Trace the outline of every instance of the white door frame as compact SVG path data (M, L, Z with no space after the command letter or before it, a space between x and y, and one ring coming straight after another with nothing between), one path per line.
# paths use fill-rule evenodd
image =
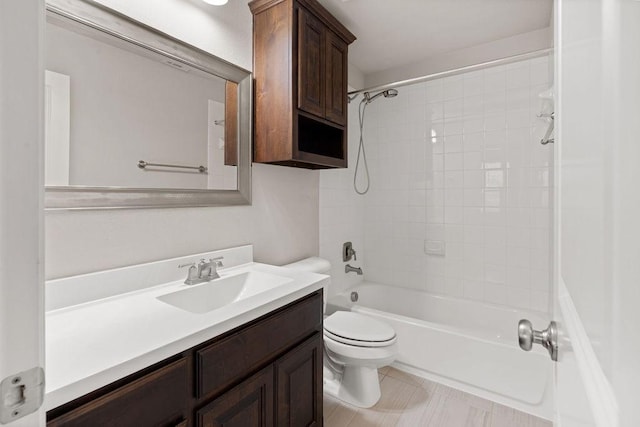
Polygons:
M44 76L42 64L42 36L44 25L44 0L0 0L0 380L35 367L44 367L44 312L43 223L43 95ZM13 426L45 426L44 405L39 410L7 424Z

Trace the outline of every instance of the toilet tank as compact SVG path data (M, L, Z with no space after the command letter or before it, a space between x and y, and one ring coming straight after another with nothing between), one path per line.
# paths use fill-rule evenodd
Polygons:
M293 269L299 271L311 272L315 273L324 274L330 274L331 266L330 262L328 260L318 257L309 257L290 264L283 265L283 267Z
M309 257L290 264L283 265L282 267L289 268L299 271L330 275L331 265L328 260L318 257ZM326 302L328 293L327 284L323 288L323 312L326 312Z

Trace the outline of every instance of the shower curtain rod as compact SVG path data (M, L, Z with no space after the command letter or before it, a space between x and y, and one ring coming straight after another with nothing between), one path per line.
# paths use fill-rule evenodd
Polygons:
M555 48L547 48L539 50L502 58L481 63L462 67L450 70L434 73L419 77L408 79L386 84L348 92L348 96L351 96L366 92L380 91L427 81L459 74L478 70L486 68L538 57L553 52Z

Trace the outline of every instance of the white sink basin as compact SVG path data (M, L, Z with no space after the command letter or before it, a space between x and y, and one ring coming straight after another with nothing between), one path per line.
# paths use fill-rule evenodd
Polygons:
M256 295L292 281L291 278L258 271L250 271L217 279L210 282L190 286L184 289L156 297L161 301L186 311L194 313L206 313L228 305L234 302Z
M208 340L226 333L320 289L329 283L329 277L253 262L252 246L241 247L207 252L48 281L46 287L46 356L47 376L45 408L51 410L84 395ZM192 286L183 284L186 272L176 267L184 263L224 256L225 267L221 272L221 279Z

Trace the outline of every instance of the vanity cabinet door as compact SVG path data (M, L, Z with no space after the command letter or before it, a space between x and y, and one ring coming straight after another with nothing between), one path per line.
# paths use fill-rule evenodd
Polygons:
M331 30L326 30L326 57L325 110L325 114L327 119L339 125L345 126L347 122L347 80L348 76L347 72L348 68L347 59L348 45Z
M299 101L298 108L314 115L322 119L326 119L342 126L346 125L347 89L347 56L348 44L305 9L299 7L298 50L298 91Z
M325 29L323 24L310 13L303 8L299 8L298 51L298 108L308 112L317 116L323 118L325 113L324 80L325 71L323 46L324 46Z
M278 427L296 427L307 426L320 427L323 423L322 418L323 408L322 387L323 339L321 333L317 333L305 342L275 362L276 376L276 418Z
M196 414L198 427L268 427L274 426L274 406L273 367L269 366L233 388L199 410Z
M189 391L188 361L184 358L158 369L107 394L68 412L48 422L47 427L122 427L171 426L180 425L177 420L184 419L187 411Z
M269 316L254 324L200 349L195 352L196 380L196 397L200 399L207 398L223 391L251 373L270 363L289 348L322 328L322 293L315 293L290 306Z

